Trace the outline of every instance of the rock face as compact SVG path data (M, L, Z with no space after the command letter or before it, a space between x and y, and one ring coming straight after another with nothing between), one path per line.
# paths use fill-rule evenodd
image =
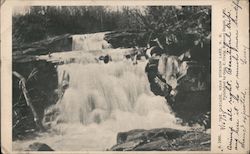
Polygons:
M113 146L110 150L115 151L181 151L179 150L186 151L205 151L210 150L210 134L207 134L202 132L188 131L184 131L167 128L160 128L158 129L153 129L149 130L137 129L126 132L122 132L118 133L117 138L117 144Z
M151 90L155 95L159 95L165 97L168 103L174 112L176 116L182 119L184 123L187 123L191 125L194 123L198 123L205 126L205 128L209 128L210 126L211 97L211 88L210 69L209 65L205 65L193 60L189 61L185 61L186 65L186 73L181 78L175 75L170 74L171 77L173 77L176 84L172 84L172 85L168 83L166 78L166 74L160 74L158 66L159 66L159 59L150 59L147 65L145 70L147 74L150 85ZM172 68L172 63L164 69L167 73L171 72Z
M203 65L201 65L196 63L192 64L193 63L189 64L187 74L180 80L176 89L178 92L175 96L174 98L166 97L167 101L171 107L172 109L176 114L176 116L182 118L184 122L186 122L190 124L197 123L198 123L205 126L205 128L210 128L210 123L211 101L211 86L210 72L209 68L208 68Z
M51 147L46 144L38 142L36 142L34 143L30 145L29 144L29 149L26 151L54 151Z

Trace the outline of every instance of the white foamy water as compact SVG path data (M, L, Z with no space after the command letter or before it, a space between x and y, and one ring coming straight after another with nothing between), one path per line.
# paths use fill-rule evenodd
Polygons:
M109 44L103 39L106 33L102 32L103 33L86 34L82 35L72 35L72 42L73 42L72 46L72 50L83 50L87 51L92 50L106 49L111 47L111 45Z
M65 92L62 100L55 105L50 107L47 111L58 110L58 115L50 121L51 129L32 140L20 141L15 141L12 147L16 150L20 150L24 149L30 144L36 141L46 143L54 149L58 151L106 150L116 144L116 137L118 132L128 131L132 129L145 129L160 128L164 127L185 130L190 129L177 123L177 118L173 115L168 106L164 97L156 96L150 91L149 85L145 71L146 62L139 62L138 65L133 65L131 62L123 60L123 55L128 49L107 49L100 52L91 53L85 50L76 52L60 53L53 53L51 58L62 57L57 59L66 61L70 58L76 58L85 62L66 63L58 66L58 79L60 84L64 72L69 75L69 87ZM109 53L114 60L107 64L93 62L94 57L105 53ZM91 39L87 40L88 44L88 48L97 49L97 45L89 42L95 41ZM73 43L78 44L86 40L77 41ZM97 50L102 50L102 46L99 46ZM99 38L99 43L102 44L101 38ZM78 38L82 38L80 35ZM39 58L45 58L48 56Z

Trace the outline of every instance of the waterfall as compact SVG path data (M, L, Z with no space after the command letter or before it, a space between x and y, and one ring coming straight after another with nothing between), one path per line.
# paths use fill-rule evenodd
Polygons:
M107 64L94 63L85 59L93 59L93 50L103 50L103 45L108 43L103 39L105 33L94 33L96 34L73 35L73 46L75 50L79 49L85 53L82 57L76 56L80 59L87 61L87 63L73 63L61 65L58 66L58 82L60 83L62 79L62 75L66 72L70 78L68 88L65 92L63 97L57 105L60 111L58 118L65 123L76 123L84 125L95 123L99 124L115 116L120 119L119 115L113 115L119 112L123 112L145 117L152 113L159 112L157 113L167 114L161 119L166 119L166 121L162 121L162 128L166 122L169 128L176 123L176 119L168 107L165 99L159 96L155 96L151 93L146 75L144 69L147 62L142 62L137 65L133 65L130 63L123 61L118 61ZM112 49L105 52L117 58L114 59L122 59L123 52L118 50L112 51ZM157 125L148 125L147 127L161 127ZM151 121L147 121L148 124L153 121L157 121L160 119L158 118ZM131 122L129 120L123 122Z
M170 128L186 130L188 128L177 124L177 118L173 115L164 97L159 96L155 96L150 90L148 81L144 71L146 63L142 62L137 65L121 61L119 62L112 62L107 64L91 63L86 64L76 63L61 65L58 68L59 82L61 79L64 71L68 73L70 77L68 90L67 88L61 101L51 108L58 110L57 117L51 122L51 129L60 134L60 142L57 143L58 138L50 138L49 142L46 138L46 143L49 143L55 147L62 150L104 150L113 146L116 142L117 133L135 129ZM64 145L62 148L59 143ZM72 143L77 145L72 146Z
M168 122L174 123L175 119L173 115L170 114L170 111L166 103L164 98L155 96L150 92L144 70L145 63L141 63L137 66L129 65L123 62L118 62L114 63L111 63L107 65L93 64L81 65L83 64L73 64L63 65L58 67L59 77L64 71L68 73L70 77L69 87L66 91L59 105L61 111L60 114L62 120L68 123L79 123L86 125L93 123L100 123L110 118L114 112L118 111L131 113L135 113L139 115L144 116L154 111L165 113L169 119Z
M103 39L105 35L105 33L96 33L92 34L76 35L72 35L72 50L86 50L84 51L97 50L106 49L111 47L111 45L109 44Z
M65 73L69 75L68 86L60 102L48 108L45 113L49 116L45 123L50 125L51 131L43 135L39 140L48 144L55 149L60 150L104 150L110 147L116 143L116 137L118 132L128 131L132 129L143 129L160 128L165 127L185 130L189 128L177 123L178 119L172 113L164 97L154 95L150 90L145 70L146 61L140 61L137 65L133 65L131 61L123 60L123 54L132 49L105 49L103 44L109 44L103 40L104 33L98 33L96 34L90 34L73 36L73 44L74 50L82 50L78 52L68 52L68 54L58 53L51 56L66 60L73 57L80 60L73 63L66 63L57 67L58 73L58 82L60 83ZM107 54L107 53L112 57L113 61L107 64L93 62L92 58ZM102 51L98 52L92 52L97 49Z

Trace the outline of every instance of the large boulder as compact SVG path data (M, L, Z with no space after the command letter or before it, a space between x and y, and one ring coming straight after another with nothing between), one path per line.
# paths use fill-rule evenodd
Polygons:
M113 146L110 150L115 151L161 151L182 150L188 151L190 150L195 151L204 150L210 150L210 134L207 134L203 132L193 131L185 131L167 128L160 128L158 129L153 129L149 130L137 129L126 132L122 132L118 133L117 138L117 144Z

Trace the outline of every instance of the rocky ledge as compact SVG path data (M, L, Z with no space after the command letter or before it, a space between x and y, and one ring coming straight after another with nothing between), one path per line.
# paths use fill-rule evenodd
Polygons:
M122 132L118 133L117 138L117 144L113 146L110 150L113 151L209 151L211 142L210 141L211 137L210 134L204 132L194 131L185 131L167 128L160 128L156 129L153 129L149 130L139 129L131 130L127 132Z

